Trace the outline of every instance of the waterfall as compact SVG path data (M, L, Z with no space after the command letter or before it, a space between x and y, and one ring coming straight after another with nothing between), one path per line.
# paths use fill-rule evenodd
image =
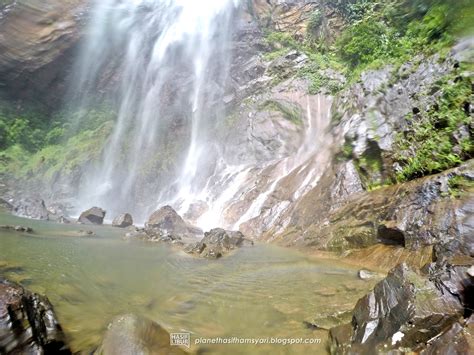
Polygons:
M104 81L108 83L107 97L97 100L106 102L117 111L113 131L105 143L100 162L91 162L85 169L79 190L78 211L97 205L107 210L109 219L122 212L131 212L136 222L143 223L154 210L166 204L170 205L189 221L205 230L215 227L238 228L254 220L262 231L275 223L291 209L295 202L315 186L326 166L330 138L324 134L330 122L331 99L320 95L310 95L301 90L290 94L290 99L302 107L300 127L302 133L299 148L289 155L264 161L252 158L248 161L236 161L225 154L225 142L216 132L226 115L223 100L233 89L229 76L232 59L232 28L236 27L236 13L239 9L239 0L97 0L92 7L92 14L85 40L80 50L71 105L86 112L95 107L95 97Z
M111 79L116 88L110 101L118 113L112 135L106 143L100 164L90 164L79 192L79 210L96 204L108 210L109 216L126 211L133 211L139 220L143 220L152 208L150 204L174 200L203 188L217 160L215 145L211 132L221 113L220 103L225 92L230 56L231 22L238 7L238 0L127 0L97 0L92 6L92 13L86 37L77 62L73 104L82 109L91 105L95 89L112 68L118 68L119 77Z

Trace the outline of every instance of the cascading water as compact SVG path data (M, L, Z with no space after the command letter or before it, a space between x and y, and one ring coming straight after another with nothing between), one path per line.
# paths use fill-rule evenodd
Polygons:
M78 211L95 205L105 208L112 219L118 213L131 212L139 223L144 222L152 211L169 203L183 216L204 230L215 227L236 228L259 217L258 226L264 229L274 223L301 197L316 184L324 168L329 137L324 135L330 120L331 101L323 96L311 96L299 90L291 95L306 112L301 112L302 139L299 148L290 155L259 162L255 159L237 164L230 164L223 147L226 143L216 138L216 129L225 116L223 97L232 89L228 79L232 50L231 44L234 15L239 7L239 0L208 0L200 2L193 0L103 0L95 2L88 36L81 50L73 102L81 109L94 107L93 97L102 80L118 84L108 100L116 108L117 117L113 131L105 145L101 161L88 167L80 187ZM278 191L285 191L280 197Z
M162 201L177 200L177 196L185 196L205 185L206 170L212 169L215 159L211 132L216 118L221 114L219 105L225 89L230 53L231 19L238 6L238 0L208 0L204 1L186 0L97 0L92 8L93 12L88 35L82 48L77 70L75 94L75 104L82 108L89 106L95 88L112 65L121 74L117 81L118 90L112 101L117 108L117 118L113 132L106 145L101 164L90 167L80 191L80 209L93 204L105 207L111 215L125 211L133 211L142 221L151 208L143 201L144 206L138 205L138 195L154 195L155 203L160 193ZM154 179L157 189L144 192L139 189ZM158 178L160 168L164 177Z

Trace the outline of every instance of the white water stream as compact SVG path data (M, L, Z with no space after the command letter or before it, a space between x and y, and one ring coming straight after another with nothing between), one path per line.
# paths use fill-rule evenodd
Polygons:
M145 221L149 213L165 204L170 204L204 230L219 226L237 229L243 223L271 210L270 221L274 222L291 204L315 185L324 169L317 162L324 149L325 132L329 122L330 100L322 96L305 96L306 111L303 115L304 138L300 147L294 155L255 166L247 163L236 165L228 164L214 135L217 123L223 119L222 99L226 92L232 53L231 48L233 22L239 9L239 0L128 0L97 0L92 7L92 16L76 70L75 104L84 109L91 105L91 93L112 68L121 74L114 78L117 90L113 101L118 116L112 133L107 142L100 163L89 166L80 190L78 211L97 205L107 210L109 219L122 212L131 212L139 223ZM272 198L279 185L294 175L287 200ZM145 193L151 202L143 204L144 186L149 186ZM193 216L189 213L198 203L201 209Z

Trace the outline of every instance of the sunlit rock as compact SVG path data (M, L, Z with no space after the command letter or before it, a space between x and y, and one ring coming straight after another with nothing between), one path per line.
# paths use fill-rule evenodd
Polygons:
M377 274L373 272L366 270L362 269L358 271L358 277L363 280L368 280L373 278L377 276Z
M82 212L78 220L78 223L85 224L94 224L99 225L103 224L104 219L106 214L106 211L98 207L93 207L88 210Z
M133 225L133 219L130 213L125 213L118 216L113 220L112 225L116 227L123 228L125 228Z
M72 354L65 340L65 336L55 314L54 309L47 298L28 291L19 285L0 278L0 352L11 354Z
M402 263L392 270L385 279L378 283L371 292L358 301L352 313L352 321L350 325L339 326L331 329L330 334L330 347L332 353L346 351L349 347L356 353L375 353L380 351L401 348L417 352L423 349L426 342L444 332L464 315L465 307L455 295L442 289L440 283L443 276L433 272L429 277L420 275Z
M119 316L114 319L109 325L101 345L95 354L110 355L151 354L167 354L171 355L186 354L184 350L177 346L170 346L170 334L162 327L157 323L147 318L131 314Z

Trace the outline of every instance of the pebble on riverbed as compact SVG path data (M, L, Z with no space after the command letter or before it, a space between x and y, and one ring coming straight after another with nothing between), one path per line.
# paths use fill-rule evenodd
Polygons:
M376 273L372 272L363 269L358 271L358 277L363 280L367 280L372 279L376 276Z

